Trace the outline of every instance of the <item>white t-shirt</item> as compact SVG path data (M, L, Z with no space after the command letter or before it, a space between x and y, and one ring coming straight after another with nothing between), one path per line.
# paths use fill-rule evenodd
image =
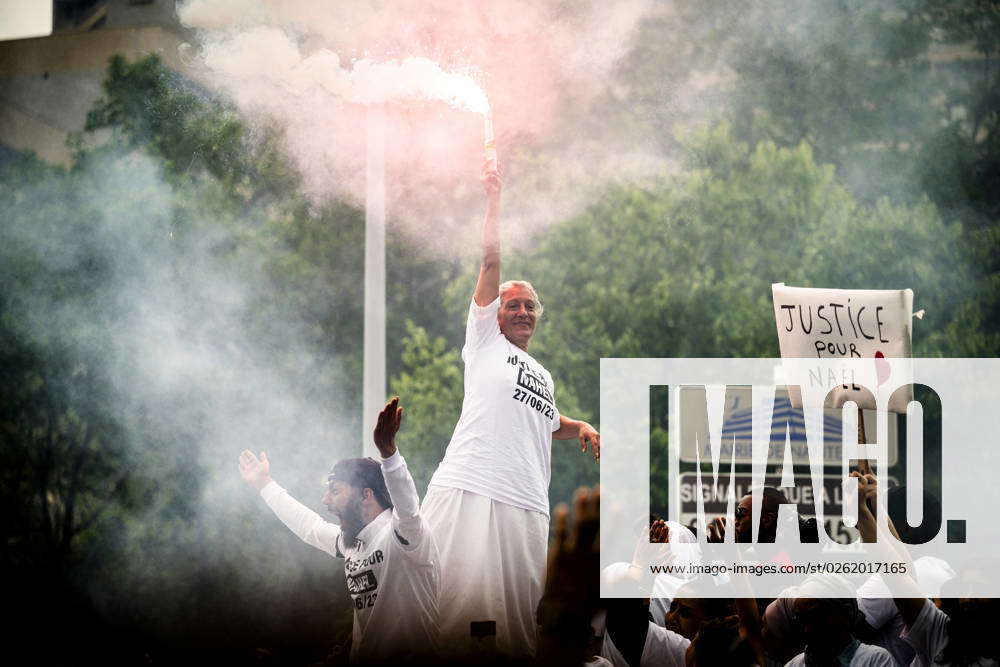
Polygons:
M876 574L871 576L862 584L857 593L858 610L864 615L866 623L878 633L869 643L886 648L899 665L909 665L914 657L913 648L900 637L905 625L888 588L880 576Z
M554 402L554 385L551 375L526 352L513 344L501 333L497 319L500 302L498 298L483 308L471 302L462 356L465 366L462 412L443 459L430 481L431 485L462 489L508 504L548 515L552 433L559 428L560 416Z
M598 656L592 656L589 660L584 662L584 667L614 667L613 663L611 663L608 659Z
M344 545L342 530L297 501L273 480L261 490L261 496L282 522L303 541L344 560L346 582L355 607L351 661L376 664L404 661L419 656L436 656L439 652L439 623L438 600L440 577L440 561L434 540L418 511L419 501L414 484L402 456L398 452L382 462L382 471L394 508L383 512L360 531L354 545Z
M909 630L904 630L900 636L915 649L916 655L910 665L916 667L946 666L951 663L935 661L948 645L949 638L947 628L949 617L929 600L926 600L921 612ZM978 667L997 667L998 661L992 658L981 658L974 664Z
M686 651L690 645L690 640L677 633L662 627L650 621L645 642L638 666L630 666L613 642L610 635L605 631L604 638L600 655L611 662L617 667L684 667Z
M888 651L884 648L861 643L859 643L858 647L849 663L849 667L897 667L897 664ZM801 653L786 663L785 667L804 667L805 663L805 653Z
M688 581L668 574L661 574L654 578L649 607L649 613L654 623L660 626L665 627L672 600L678 589ZM610 565L601 572L601 585L613 587L626 578L631 563L619 562Z

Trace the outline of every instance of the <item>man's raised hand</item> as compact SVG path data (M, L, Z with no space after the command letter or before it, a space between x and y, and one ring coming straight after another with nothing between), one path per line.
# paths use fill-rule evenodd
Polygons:
M558 505L554 512L554 538L549 542L548 567L544 595L539 605L537 614L540 630L538 653L539 664L560 665L578 665L585 659L583 653L584 645L577 642L580 637L586 638L591 630L590 622L600 603L599 578L600 563L599 552L600 494L599 487L578 489L575 498L575 521L569 521L569 512L565 504Z
M877 538L877 501L878 487L876 478L872 473L864 474L853 470L849 476L857 479L857 497L848 496L844 502L856 502L858 509L858 518L856 526L861 534L863 542L874 542Z
M259 459L254 453L248 450L244 450L239 457L239 467L241 475L244 480L260 491L272 480L269 471L269 463L266 453L262 451Z
M654 543L669 543L669 528L666 522L662 519L658 519L652 523L649 530L649 542Z
M667 562L669 555L668 548L661 546L669 541L669 529L665 521L657 519L648 528L641 531L633 553L633 558L628 575L637 581L641 581L648 571L647 567L652 564L658 565Z
M491 160L486 160L482 166L482 173L480 179L489 200L493 203L498 203L502 189L502 180L499 171L496 166Z
M374 433L374 440L382 458L386 459L392 456L397 450L394 440L395 435L399 430L402 418L403 408L398 406L400 397L396 396L391 399L380 413L378 417Z

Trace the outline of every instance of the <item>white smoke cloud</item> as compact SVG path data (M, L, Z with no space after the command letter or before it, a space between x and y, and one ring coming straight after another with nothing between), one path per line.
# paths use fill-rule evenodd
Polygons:
M205 554L231 562L262 563L280 551L267 536L249 535L255 522L267 519L266 508L239 476L236 460L241 449L269 452L274 476L307 504L319 510L319 483L335 459L359 455L360 427L346 411L348 393L338 355L351 349L318 349L307 311L278 297L267 271L268 256L251 242L236 243L241 231L176 210L179 194L163 180L158 163L138 152L127 156L98 156L81 165L74 177L44 178L18 192L19 204L0 234L0 241L37 263L30 283L6 285L5 296L13 304L11 322L26 341L41 340L67 355L77 372L107 379L98 389L107 418L122 426L122 438L96 444L95 457L112 461L112 450L122 450L123 475L140 490L148 482L155 489L140 506L124 512L129 518L117 532L123 552L110 555L128 559L114 581L162 593L183 585L188 572L205 566ZM295 578L302 567L297 551L270 568L269 578ZM171 504L186 504L192 509L182 523L172 522ZM81 280L63 290L38 284L61 281ZM185 532L184 538L163 539L170 530ZM261 315L261 308L278 308L275 318ZM77 217L59 203L72 200ZM244 234L254 224L242 220ZM177 218L186 222L174 233Z
M180 20L198 34L203 79L232 97L249 118L267 117L284 129L287 148L303 175L306 191L318 200L333 196L361 204L364 196L366 108L373 103L385 103L387 205L390 217L405 221L412 237L448 253L475 240L483 202L477 182L483 153L483 113L487 95L495 121L498 148L507 183L505 224L515 238L528 238L532 229L564 217L586 200L595 181L607 175L622 180L663 170L664 162L649 142L632 143L617 128L576 122L592 101L608 93L612 72L628 51L635 28L653 5L648 0L608 3L533 2L513 0L497 3L456 3L439 0L384 3L354 1L326 2L304 1L190 0L179 7Z

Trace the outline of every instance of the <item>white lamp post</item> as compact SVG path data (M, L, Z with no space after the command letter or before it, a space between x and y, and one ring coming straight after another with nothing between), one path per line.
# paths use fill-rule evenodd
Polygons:
M366 196L365 215L366 230L365 239L363 381L362 456L378 456L372 437L377 416L386 399L386 335L385 189L385 114L383 104L370 104L367 110L366 132L367 136Z

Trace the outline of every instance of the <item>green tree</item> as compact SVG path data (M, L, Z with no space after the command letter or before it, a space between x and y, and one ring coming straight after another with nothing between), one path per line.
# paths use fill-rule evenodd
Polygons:
M667 129L697 121L729 121L736 137L752 143L767 139L785 148L808 142L819 161L837 166L840 178L861 202L872 203L881 196L916 202L926 192L941 209L970 206L996 219L997 103L1000 79L995 63L1000 47L996 3L947 0L888 0L815 4L755 0L742 4L738 12L725 2L679 2L651 14L641 25L633 48L620 68L625 94L607 102L625 116L648 124L669 149L679 148Z
M159 57L154 54L130 62L118 54L109 60L108 75L103 84L104 94L88 113L85 131L111 129L113 145L128 149L140 148L160 159L165 172L173 179L197 178L206 174L217 180L223 191L247 210L294 197L300 180L281 150L281 134L275 127L266 127L252 139L245 123L234 109L209 95L183 76L163 66Z
M423 495L431 476L442 458L460 414L464 395L463 370L459 350L448 346L443 337L431 337L426 330L407 320L406 327L408 334L404 339L402 361L404 370L391 381L391 393L400 396L404 411L404 424L399 437L399 446L407 460L419 493Z
M779 357L770 286L774 281L800 286L883 289L913 288L917 309L926 309L926 318L914 322L915 356L963 355L996 348L997 336L983 324L968 247L961 243L962 226L944 222L935 206L925 199L912 206L894 205L884 198L871 205L859 204L837 177L834 166L818 164L808 143L785 149L765 140L755 146L736 140L728 126L716 124L678 138L688 160L681 172L643 187L614 186L591 208L539 235L532 251L514 256L506 268L510 275L524 275L538 288L548 310L531 349L557 379L558 397L568 395L584 416L598 414L600 357ZM653 446L662 450L667 440L662 411L651 405ZM653 474L664 477L663 461L653 458ZM658 486L653 500L663 506L665 486ZM585 481L587 470L579 470L576 479Z
M944 220L962 223L959 239L966 265L941 274L946 282L959 273L976 302L963 301L961 332L951 349L970 354L997 354L996 338L987 332L1000 329L1000 308L995 287L1000 275L995 253L982 250L995 241L995 228L1000 222L1000 67L1000 23L995 2L950 0L893 0L810 4L753 0L736 11L724 2L679 2L652 14L641 26L634 47L620 68L625 94L607 104L614 113L655 133L670 152L687 150L666 128L689 126L692 121L729 121L734 137L753 146L765 140L785 149L807 143L818 162L835 166L838 179L859 203L872 206L881 198L919 208L928 197Z
M533 251L512 258L509 271L532 279L547 306L544 325L539 327L532 351L547 364L563 394L579 400L582 415L597 414L600 357L776 357L778 353L770 287L774 282L805 286L853 288L913 288L917 307L926 309L927 317L914 326L915 355L963 354L946 332L949 324L969 302L967 260L959 243L960 227L944 223L933 205L926 201L913 206L894 206L884 199L871 206L858 204L837 178L833 166L816 164L808 144L786 149L765 141L754 147L735 139L725 125L704 129L682 139L689 158L685 171L645 188L616 186L586 211L540 235Z
M4 344L0 391L0 428L4 441L0 495L6 532L3 554L8 591L20 607L24 641L52 622L87 633L104 613L110 626L125 622L139 648L185 635L194 643L217 645L258 624L261 599L269 596L306 614L318 583L335 591L329 567L294 576L305 558L299 545L260 543L251 515L233 512L220 535L223 509L206 503L215 462L213 418L213 376L164 379L149 373L149 365L173 370L150 344L160 335L185 337L192 355L212 349L235 369L270 364L271 375L334 411L353 407L322 398L342 393L345 367L360 368L360 324L358 262L350 236L361 232L359 211L335 202L316 211L298 194L277 150L249 142L238 118L219 103L191 93L151 58L131 63L114 60L100 114L91 115L92 130L114 122L110 143L80 151L72 170L47 168L29 156L5 155L0 168L0 202L7 216L0 232L0 338ZM326 640L331 609L297 624L296 633L311 631ZM271 564L271 581L247 585L245 561ZM54 653L79 644L72 633L66 643L45 647Z

